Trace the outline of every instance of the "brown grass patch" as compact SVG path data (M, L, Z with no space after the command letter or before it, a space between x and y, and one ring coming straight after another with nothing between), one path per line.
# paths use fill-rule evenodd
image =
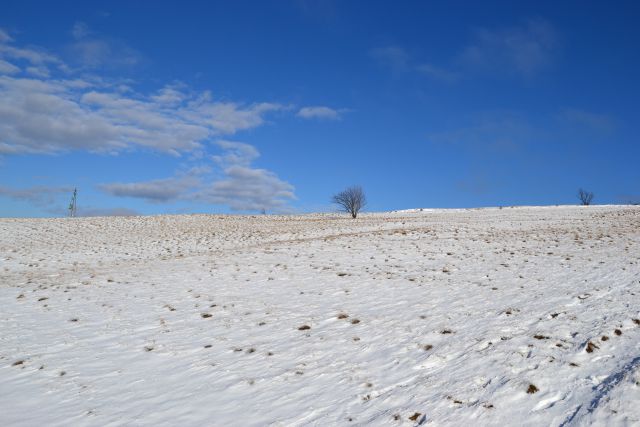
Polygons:
M585 347L586 352L591 353L596 349L599 349L599 346L590 341L587 344L586 349Z

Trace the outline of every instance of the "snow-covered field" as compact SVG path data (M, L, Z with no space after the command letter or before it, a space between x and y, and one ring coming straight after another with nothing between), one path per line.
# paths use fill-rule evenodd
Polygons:
M458 210L417 210L363 215L356 220L336 215L274 216L157 216L152 218L0 219L0 425L217 425L221 426L304 425L640 425L640 207L594 206Z

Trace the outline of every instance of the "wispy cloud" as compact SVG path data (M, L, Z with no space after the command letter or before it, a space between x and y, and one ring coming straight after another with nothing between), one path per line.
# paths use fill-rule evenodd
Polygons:
M14 44L14 39L5 31L0 28L0 59L12 61L23 61L33 66L43 67L52 65L62 69L66 69L66 67L59 58L41 48L32 46L28 47L19 47Z
M393 45L377 48L370 50L370 55L382 65L388 67L396 74L409 73L416 73L432 79L447 82L455 82L459 77L459 73L450 69L429 63L421 62L401 46Z
M71 33L72 35L76 40L85 38L86 37L90 34L90 32L89 28L86 23L79 21L75 22L72 28Z
M453 83L461 78L481 74L515 74L529 79L551 65L560 44L557 32L549 22L542 20L530 20L522 25L496 29L480 28L474 30L470 42L442 64L437 64L432 61L424 62L413 50L411 54L404 48L395 44L372 49L369 54L383 65L391 68L394 73L419 73L434 80L449 83Z
M239 142L220 140L215 143L222 151L219 155L211 156L211 160L216 167L212 169L206 166L199 166L172 177L142 182L102 184L100 189L114 196L139 198L154 203L164 203L177 201L196 202L225 206L237 211L255 211L263 209L279 212L290 211L289 201L295 200L294 186L280 179L274 172L252 166L253 161L260 155L257 149L251 145Z
M0 43L7 43L11 41L12 41L12 39L9 35L8 32L1 28L0 29Z
M396 45L390 45L386 46L375 48L370 51L371 56L385 66L389 67L396 72L401 72L409 70L410 56L404 48Z
M538 144L546 144L550 143L579 145L586 143L596 143L608 137L616 131L617 119L609 114L596 113L574 108L565 108L558 111L534 117L521 111L509 110L500 110L480 112L468 117L459 119L455 127L427 134L427 139L432 143L503 153L514 153L527 146L532 147Z
M617 122L611 115L591 112L575 108L564 108L557 116L560 120L570 125L577 126L590 131L595 131L603 133L612 133L616 128Z
M0 60L0 73L7 74L15 74L20 72L21 70L19 67L15 66L15 65L3 60Z
M516 150L523 145L529 142L539 134L534 126L522 115L512 111L498 111L479 114L467 121L465 125L444 131L429 133L428 138L431 142L448 145L480 148L503 152L507 152Z
M98 35L89 29L89 27L83 22L76 22L71 31L74 40L68 47L74 62L81 67L88 68L106 67L110 68L117 67L132 67L140 64L143 60L143 55L138 51L120 40Z
M453 71L448 69L425 63L425 64L416 65L415 69L419 72L433 79L442 81L447 82L454 82L459 79L461 75L459 72Z
M311 106L307 107L304 107L299 110L296 115L299 117L306 119L336 120L340 120L343 114L349 110L345 109L334 109L329 107L323 106Z
M41 208L46 212L59 216L64 216L68 214L66 207L72 195L74 188L70 186L54 186L38 185L24 188L17 188L6 186L0 186L0 198L6 198L26 203ZM110 208L87 206L81 203L78 209L77 216L124 216L139 215L139 213L133 209L122 207Z
M506 72L514 72L525 77L531 77L551 64L553 56L559 44L557 33L549 22L542 20L531 20L523 25L497 29L482 28L475 30L473 40L461 53L458 59L464 65L476 70L502 74Z
M24 188L15 188L4 186L0 186L0 197L4 197L19 201L23 201L41 207L48 207L54 205L59 197L65 194L70 196L73 191L73 187L59 186L35 186Z

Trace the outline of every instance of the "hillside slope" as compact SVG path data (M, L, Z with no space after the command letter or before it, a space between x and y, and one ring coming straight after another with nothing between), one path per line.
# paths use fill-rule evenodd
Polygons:
M592 206L419 211L365 214L355 220L335 215L273 216L176 216L55 219L0 219L0 425L6 425L412 425L619 425L640 423L640 255L640 207Z

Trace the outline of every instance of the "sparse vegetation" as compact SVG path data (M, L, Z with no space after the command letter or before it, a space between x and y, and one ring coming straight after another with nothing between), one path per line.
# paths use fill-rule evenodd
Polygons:
M242 412L216 412L216 417L230 424L285 420L300 424L321 419L326 424L366 423L372 417L392 425L465 424L480 414L487 423L500 419L516 419L524 408L531 423L543 426L584 402L584 396L600 397L591 383L566 378L605 378L637 371L635 345L640 334L638 232L639 210L626 206L599 206L594 209L563 207L535 208L377 213L336 220L327 215L281 216L164 216L155 218L30 221L2 220L3 271L11 285L0 289L4 306L0 326L3 331L5 375L22 382L26 393L41 388L69 393L90 379L101 365L121 364L127 371L107 378L91 392L98 398L109 399L121 390L122 381L138 381L142 392L155 397L146 380L154 373L168 373L162 384L173 385L187 406L205 383L208 395L240 401L247 407L267 407L272 400L291 404L301 386L317 393L312 418L307 410L265 418ZM59 340L61 330L65 341L88 353L49 352ZM620 399L636 382L624 380L612 385L611 401ZM169 413L174 407L152 399L139 410ZM623 398L617 408L622 416L636 416L632 398ZM125 419L105 408L93 415L95 421ZM52 404L44 409L61 425L67 415ZM598 417L608 421L608 396L599 400ZM414 393L426 387L434 391L413 400ZM203 378L195 385L189 381L192 373ZM495 378L509 379L505 389ZM123 400L121 413L132 410ZM60 249L74 235L73 245Z

